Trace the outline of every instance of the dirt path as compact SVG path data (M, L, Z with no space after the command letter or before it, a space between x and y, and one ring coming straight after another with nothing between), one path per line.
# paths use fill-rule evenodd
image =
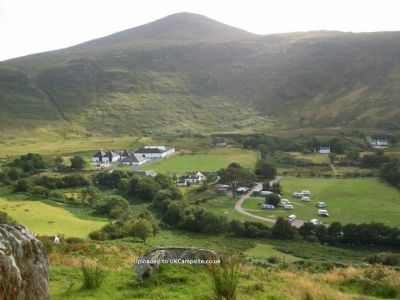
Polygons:
M271 218L263 217L253 214L249 212L242 207L243 202L251 196L254 191L262 189L262 183L258 182L250 191L244 195L242 195L236 203L234 209L238 212L242 214L262 221L271 223L275 223L276 220ZM302 226L305 222L301 220L293 220L292 225L298 228ZM283 177L279 176L277 176L271 183L279 182Z

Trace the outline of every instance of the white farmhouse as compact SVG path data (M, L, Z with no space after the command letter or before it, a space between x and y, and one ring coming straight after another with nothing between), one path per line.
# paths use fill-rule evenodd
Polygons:
M180 186L189 186L187 185L203 182L201 181L206 180L206 176L200 172L198 172L194 174L190 174L181 178L177 181L177 185Z
M319 153L324 154L330 154L331 152L331 148L329 147L320 147L319 152Z
M388 139L382 138L374 138L370 140L370 144L373 146L387 146L389 143Z
M100 150L92 157L91 161L94 163L100 163L105 164L114 162L119 160L120 159L120 155L113 150L110 150L106 152L102 151L104 150Z
M142 156L142 157L150 159L155 158L162 158L172 154L175 152L175 148L163 146L145 146L145 147L135 151L135 153Z

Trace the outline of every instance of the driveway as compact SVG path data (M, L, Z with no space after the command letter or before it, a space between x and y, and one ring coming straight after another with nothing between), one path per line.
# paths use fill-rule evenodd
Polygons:
M261 221L272 223L275 223L276 220L271 218L263 217L253 214L243 208L242 207L243 202L251 196L254 191L263 189L262 188L262 183L259 182L247 193L241 196L234 206L235 210L243 215L245 215ZM291 224L293 224L291 225L298 228L302 226L305 222L305 221L295 219ZM277 176L273 181L272 179L271 183L279 182L283 177L282 176Z

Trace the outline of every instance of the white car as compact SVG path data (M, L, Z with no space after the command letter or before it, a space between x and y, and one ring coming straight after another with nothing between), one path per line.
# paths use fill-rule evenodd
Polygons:
M295 198L299 198L303 197L303 194L298 192L293 192L295 193L292 193L291 197Z
M314 218L315 219L311 219L310 222L310 223L314 225L318 225L319 223L318 219Z
M281 199L282 204L283 203L290 204L290 201L287 199Z
M318 210L318 215L326 217L329 217L329 214L327 210Z
M326 203L324 202L317 202L316 205L318 208L322 208L326 207Z
M311 194L312 193L308 190L304 190L301 192L303 196L310 196Z
M293 205L289 204L285 204L284 207L286 209L293 210L293 208L294 210Z
M301 201L306 202L310 202L310 198L305 196L304 195L301 199Z
M297 217L293 214L291 215L289 215L287 219L290 223L291 222L295 220L296 218Z
M261 207L263 209L275 209L275 206L274 205L266 204L262 204Z

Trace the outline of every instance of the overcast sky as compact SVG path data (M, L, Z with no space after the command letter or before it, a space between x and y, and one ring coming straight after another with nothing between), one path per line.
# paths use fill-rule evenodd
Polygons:
M241 28L254 33L263 34L300 31L321 30L334 30L360 32L383 31L395 31L400 30L400 0L283 0L270 1L265 0L146 0L0 0L0 60L66 47L146 23L171 14L184 11L202 14L227 24Z

